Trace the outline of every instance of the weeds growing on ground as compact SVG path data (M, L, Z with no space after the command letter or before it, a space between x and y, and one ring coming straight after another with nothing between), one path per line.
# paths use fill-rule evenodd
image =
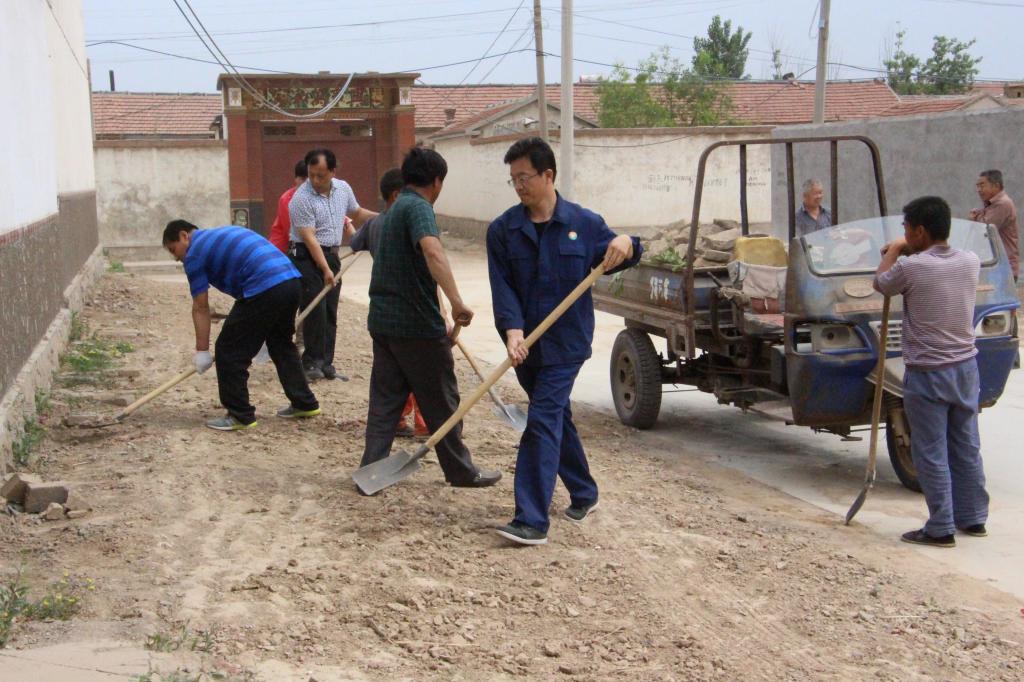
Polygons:
M4 647L9 640L16 620L33 621L68 620L79 611L83 591L95 589L92 579L81 580L76 579L65 573L61 580L49 586L42 597L34 601L29 598L29 588L24 579L24 571L20 567L16 572L0 585L0 648Z
M69 341L73 343L84 338L87 328L85 323L79 312L72 312L69 330Z
M108 272L117 273L121 273L125 272L124 264L120 260L109 260Z
M49 391L37 389L34 396L35 411L37 415L47 413L52 406L51 397Z
M209 630L190 631L187 622L171 633L154 633L147 636L144 646L148 650L160 652L172 652L184 649L197 652L208 653L212 651L214 643L213 635Z
M62 385L69 386L92 383L103 383L98 376L112 367L114 360L134 351L134 346L126 341L112 342L94 335L90 337L73 342L61 358L62 368L72 373L59 378Z
M131 678L132 682L221 682L248 682L253 679L251 676L239 677L218 670L210 671L202 670L194 672L178 669L167 672L161 672L150 667L150 671Z
M15 464L21 467L25 467L30 463L32 452L37 445L41 442L45 434L45 428L40 425L36 420L34 416L25 419L21 436L12 444L12 453Z

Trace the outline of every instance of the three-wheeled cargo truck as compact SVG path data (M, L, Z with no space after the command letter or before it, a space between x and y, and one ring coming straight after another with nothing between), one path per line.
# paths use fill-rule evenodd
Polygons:
M901 297L894 297L887 339L878 338L883 298L871 286L882 246L903 233L902 216L888 216L880 156L874 141L862 135L807 138L725 141L708 146L699 159L686 260L674 265L647 261L614 276L603 276L593 290L596 309L622 317L625 323L614 344L610 360L610 382L615 406L621 422L644 430L656 424L665 385L688 385L715 395L719 402L850 439L853 430L870 423L875 364L880 347L887 353L884 410L888 452L897 475L906 488L920 490L910 452L912 434L902 408ZM1003 391L1018 352L1016 315L1019 302L1005 250L994 227L954 218L949 244L978 253L982 264L975 313L982 407L993 406ZM741 236L736 239L729 264L694 268L706 163L712 152L739 148ZM785 145L789 212L788 245L771 235L751 236L747 208L746 156L749 146ZM835 226L798 236L795 227L794 145L827 142L831 150L831 206ZM878 217L843 223L839 221L838 142L860 142L868 148L872 159ZM657 351L651 337L664 339L664 351Z

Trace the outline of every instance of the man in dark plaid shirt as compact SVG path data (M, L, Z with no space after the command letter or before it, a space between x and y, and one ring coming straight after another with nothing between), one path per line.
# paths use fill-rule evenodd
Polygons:
M466 327L474 314L462 301L439 237L433 206L440 193L447 170L446 162L436 151L415 147L406 155L401 168L405 186L397 201L382 217L380 239L371 274L368 328L373 340L373 361L364 453L360 467L389 456L398 420L411 390L431 432L435 432L457 409L460 401L449 332L440 310L437 292L438 285L450 301L453 320ZM500 472L477 469L461 437L461 422L436 445L436 452L447 483L460 487L482 487L494 485L502 477Z

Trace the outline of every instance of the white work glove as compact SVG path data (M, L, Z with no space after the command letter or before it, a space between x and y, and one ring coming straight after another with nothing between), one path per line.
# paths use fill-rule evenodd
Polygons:
M214 361L212 354L208 351L196 351L194 357L194 364L196 369L199 374L202 374L212 366Z

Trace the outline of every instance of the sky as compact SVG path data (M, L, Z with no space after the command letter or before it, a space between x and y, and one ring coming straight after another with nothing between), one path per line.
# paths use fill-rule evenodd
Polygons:
M354 2L350 0L188 0L224 55L242 72L265 70L310 73L325 70L338 73L418 71L424 84L532 83L536 78L532 25L532 0L387 0ZM753 78L771 78L771 50L780 49L785 69L813 81L817 44L817 0L575 0L574 5L574 78L608 74L615 62L633 66L659 48L668 45L673 56L688 66L693 54L692 37L703 34L716 14L751 33L746 71ZM937 34L975 43L969 53L980 58L978 80L1024 80L1019 33L1024 20L1024 0L832 0L830 24L829 78L869 78L877 76L898 32L905 31L904 49L925 59ZM214 92L220 66L144 51L156 50L201 60L214 61L171 0L83 0L86 37L95 90L109 90L108 70L114 70L117 90L141 92ZM561 2L542 0L544 52L561 54ZM545 60L546 81L560 81L560 59L552 55Z

